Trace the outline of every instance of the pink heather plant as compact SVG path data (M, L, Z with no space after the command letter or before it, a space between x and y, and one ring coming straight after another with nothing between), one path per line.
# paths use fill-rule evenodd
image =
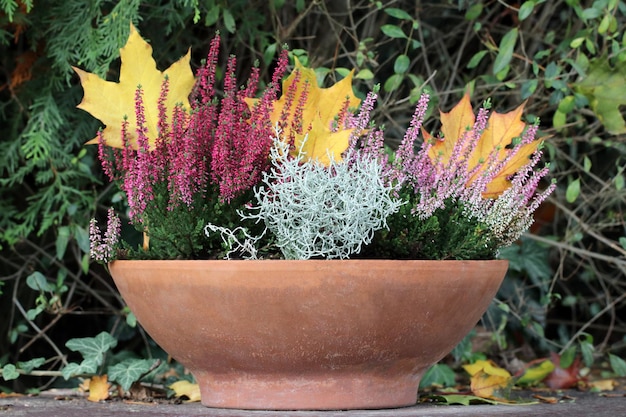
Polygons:
M269 116L272 104L277 98L278 86L276 82L285 73L287 65L287 55L284 51L279 59L273 82L264 92L259 104L251 112L243 99L253 97L257 89L258 77L258 68L253 68L246 89L238 89L235 77L236 58L232 57L228 61L224 84L224 96L219 102L219 106L215 104L215 68L220 37L216 37L212 43L206 63L198 72L198 81L193 93L191 114L187 114L180 107L176 107L169 121L162 104L167 96L169 83L167 77L163 82L159 106L159 134L155 149L149 149L141 87L139 87L135 98L138 150L133 150L129 143L121 153L115 148L108 148L101 139L99 146L99 155L105 172L111 180L122 180L122 188L128 196L131 219L140 223L144 221L142 215L154 197L154 188L156 182L167 182L170 209L181 204L192 206L196 198L204 198L210 187L216 186L221 201L228 202L239 196L258 182L262 173L270 163L267 158L271 144L272 126ZM127 142L126 124L122 126L122 139Z
M444 163L439 157L434 162L429 155L434 142L424 139L416 153L415 149L428 106L429 96L425 93L419 100L409 126L392 160L388 159L380 140L380 131L371 128L364 134L376 96L371 92L364 102L361 113L353 122L359 133L352 137L350 152L357 155L377 158L384 166L385 182L393 184L402 190L399 197L407 200L407 206L396 215L401 234L409 234L412 226L417 233L400 244L412 245L431 235L429 227L437 228L434 239L450 239L440 226L454 218L451 228L467 228L465 238L470 247L478 243L470 258L474 257L484 249L485 253L495 255L498 248L512 244L529 228L533 221L533 213L554 190L556 186L553 182L544 191L539 191L540 182L549 172L548 166L536 169L542 155L541 147L511 179L511 186L496 198L484 198L488 185L518 153L523 146L534 141L537 133L537 125L530 125L503 160L498 159L500 148L493 149L486 160L471 169L469 165L470 157L487 125L489 115L488 104L479 110L474 126L465 132L455 145L448 161ZM466 258L464 244L447 252L438 246L436 258ZM392 239L398 236L398 231L393 229L394 221L390 218L391 230L383 232L384 239ZM425 255L421 249L407 253L408 257L420 257Z
M186 111L179 104L168 114L166 104L171 80L164 78L158 102L158 138L151 144L148 138L143 91L140 86L135 94L136 148L131 145L128 120L121 124L122 149L109 148L100 133L98 154L104 173L124 191L128 200L128 216L137 229L150 237L149 251L126 246L119 252L120 220L110 210L107 230L103 237L94 220L90 226L92 258L104 262L121 255L136 258L211 258L227 256L242 250L255 257L281 257L277 250L287 242L298 242L297 248L315 247L322 236L325 248L336 239L337 248L358 248L337 252L334 247L311 253L289 252L289 257L308 257L330 252L339 257L351 256L423 259L492 259L500 247L514 243L532 223L533 213L555 188L553 183L540 192L540 185L549 172L548 166L538 167L543 152L539 148L510 179L510 187L496 197L485 197L488 186L525 145L535 142L537 125L530 125L510 146L503 160L498 146L476 166L470 167L471 156L490 120L488 105L480 109L474 123L455 143L448 158L433 157L431 151L439 139L422 139L423 125L429 102L427 93L421 97L398 149L391 155L385 148L384 133L370 120L377 98L377 91L368 93L356 114L347 100L329 127L332 132L353 128L343 160L325 167L294 152L294 135L305 133L312 127L303 125L303 113L308 101L308 84L298 86L301 75L296 71L291 85L282 92L285 99L280 119L275 126L270 120L288 64L286 50L281 53L272 79L251 109L247 103L258 94L259 69L253 68L245 88L239 86L235 77L237 58L228 58L221 94L215 84L220 37L214 37L205 63L197 72L197 80L190 97L191 110ZM369 213L384 213L384 218L368 220L365 237L355 233L353 217L363 211L348 205L349 197L364 197L359 194L373 192L386 194L368 200ZM328 224L347 224L340 233ZM355 245L340 240L349 235ZM274 137L285 130L289 137ZM271 221L262 216L273 212Z

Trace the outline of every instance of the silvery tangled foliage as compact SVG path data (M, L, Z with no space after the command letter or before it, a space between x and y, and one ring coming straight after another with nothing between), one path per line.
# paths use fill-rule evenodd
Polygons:
M221 236L224 246L228 248L224 259L231 259L231 255L238 255L245 259L257 259L257 255L258 251L255 245L264 235L256 236L250 235L246 229L242 227L238 227L234 229L223 227L210 223L205 226L204 232L206 236L210 236L214 232L218 232Z
M258 204L246 218L264 222L268 230L274 234L277 245L287 259L308 259L313 257L336 258L346 258L360 251L362 246L370 243L375 231L387 227L386 218L398 210L403 203L393 196L394 187L383 184L382 176L383 166L374 158L351 158L349 154L343 162L332 161L328 168L314 161L303 161L302 156L288 157L289 145L279 139L281 131L277 130L271 154L272 168L264 174L263 185L254 191Z

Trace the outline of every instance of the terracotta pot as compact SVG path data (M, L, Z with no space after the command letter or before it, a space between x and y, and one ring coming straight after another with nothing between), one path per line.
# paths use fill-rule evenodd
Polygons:
M119 290L140 323L159 345L192 372L200 386L203 405L214 407L252 409L323 409L390 408L416 404L419 380L429 367L447 354L476 324L499 288L508 266L507 261L397 261L387 260L219 261L116 261L110 264L110 271Z

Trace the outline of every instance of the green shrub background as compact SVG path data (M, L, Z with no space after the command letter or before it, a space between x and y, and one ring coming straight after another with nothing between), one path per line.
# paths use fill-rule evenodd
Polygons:
M356 68L356 93L362 97L376 84L381 84L381 98L374 117L385 126L392 147L399 140L421 91L428 90L439 108L448 111L468 88L476 106L490 96L496 111L509 111L526 99L526 117L540 118L541 134L548 137L546 153L559 189L538 213L537 225L520 243L501 254L512 261L508 278L483 323L490 331L490 345L481 352L511 361L515 356L530 360L550 352L580 352L588 365L601 362L607 353L624 356L626 341L626 241L624 207L626 192L624 185L626 126L623 118L626 101L626 2L619 0L569 0L508 2L489 0L406 1L218 0L141 1L71 0L0 0L0 292L0 367L44 356L46 363L24 377L0 383L6 390L42 389L58 382L58 371L76 355L65 347L66 340L111 331L123 348L149 357L154 346L140 329L126 324L131 319L104 268L89 262L87 225L91 217L102 218L108 206L125 207L122 197L104 179L95 158L96 148L82 145L95 135L99 123L76 107L83 94L71 65L117 80L118 50L125 42L131 21L155 47L156 59L162 70L192 47L195 69L206 55L212 35L219 29L223 39L222 55L237 54L242 79L252 62L259 61L266 79L277 50L284 44L307 65L318 68L319 80L330 84ZM436 118L430 117L427 129L436 130Z

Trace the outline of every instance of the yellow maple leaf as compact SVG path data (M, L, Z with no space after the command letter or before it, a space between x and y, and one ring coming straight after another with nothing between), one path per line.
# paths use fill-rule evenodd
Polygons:
M338 162L342 160L341 155L348 147L350 134L354 129L344 129L340 128L335 131L331 129L333 123L344 107L347 99L349 108L357 108L362 101L354 95L352 88L353 71L344 78L329 88L319 88L314 69L306 68L295 57L295 67L291 74L283 81L282 90L284 94L274 103L270 118L273 124L279 123L284 124L283 137L289 139L293 133L295 152L301 151L304 160L316 160L328 167L331 158ZM307 97L301 112L301 119L296 125L302 126L302 132L292 128L295 115L293 110L306 90ZM281 119L283 111L287 103L287 93L294 82L297 82L291 108L287 120ZM258 99L246 99L250 109L257 103Z
M493 361L487 360L480 360L472 364L462 366L471 376L471 390L474 395L484 398L501 398L500 392L509 387L512 383L512 378L510 373L506 370L497 366Z
M139 34L132 24L129 37L124 47L120 49L121 65L119 83L106 81L94 74L73 67L79 76L84 92L83 100L77 107L86 111L103 123L106 127L103 131L104 142L107 146L122 148L123 144L120 131L125 116L129 119L128 134L130 145L137 150L137 137L136 133L137 123L135 113L135 96L138 85L142 87L147 133L151 150L154 148L158 134L157 126L158 120L157 104L165 75L169 80L169 91L166 102L167 115L171 117L174 106L181 102L184 108L189 109L189 97L195 82L190 65L190 50L180 59L163 72L159 71L152 56L152 48ZM97 143L98 139L94 137L88 144Z
M502 162L511 151L510 145L514 139L520 137L527 125L520 119L526 103L523 103L515 109L507 113L492 112L489 116L486 129L482 132L475 149L471 154L468 162L468 170L470 171L479 164L487 160L492 152L498 148L497 160ZM444 165L448 163L457 142L469 131L474 127L475 117L470 101L469 94L465 94L461 101L448 112L440 112L442 140L433 141L433 145L429 152L429 156L433 162L440 160ZM509 178L529 162L529 158L537 149L541 142L537 140L520 147L517 152L487 186L486 192L482 195L487 198L496 197L511 186ZM478 170L468 180L469 185L480 176L482 171ZM423 131L425 140L432 141L432 136Z
M109 398L109 391L110 385L106 374L101 376L93 376L89 381L89 395L87 399L93 402L97 402L105 400Z
M497 366L493 361L489 360L478 360L472 364L463 365L463 368L472 376L482 371L490 375L496 375L510 378L511 374L506 370L502 368Z
M184 396L188 398L187 402L196 402L201 400L201 396L200 389L198 384L194 384L186 380L182 380L173 383L168 387L173 390L176 398Z

